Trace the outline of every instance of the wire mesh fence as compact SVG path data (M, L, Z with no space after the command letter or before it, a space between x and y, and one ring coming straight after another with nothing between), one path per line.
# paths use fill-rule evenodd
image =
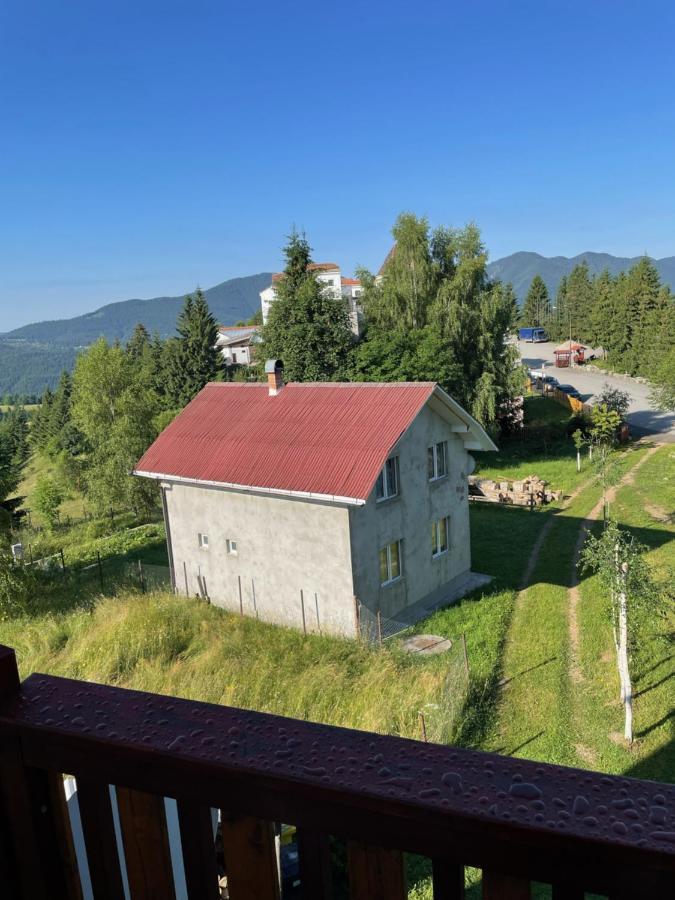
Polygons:
M131 560L114 557L102 557L98 552L95 560L78 561L69 561L66 554L62 549L55 553L38 557L23 555L19 558L15 558L15 565L32 569L36 574L49 578L63 578L77 581L90 580L97 582L102 591L123 587L138 588L143 592L159 590L173 590L170 567L146 563L139 559Z
M386 640L400 634L413 627L410 623L383 616L381 611L374 612L362 604L358 602L358 626L360 639L372 644L381 644Z

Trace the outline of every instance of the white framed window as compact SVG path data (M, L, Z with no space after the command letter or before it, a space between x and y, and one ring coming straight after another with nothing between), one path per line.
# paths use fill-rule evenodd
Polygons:
M376 497L377 501L386 500L399 494L399 474L398 457L391 457L386 462L377 480L376 487Z
M450 524L449 517L445 517L432 523L431 528L431 535L432 557L435 558L447 552L449 548L449 532Z
M209 549L209 540L208 535L199 532L198 537L198 541L200 549L207 550Z
M238 555L238 541L231 539L226 539L226 548L228 555Z
M398 540L382 548L379 553L379 562L380 582L381 586L385 586L400 579L402 575L402 541Z
M428 448L428 479L431 481L444 477L447 473L447 442L444 441L436 443Z

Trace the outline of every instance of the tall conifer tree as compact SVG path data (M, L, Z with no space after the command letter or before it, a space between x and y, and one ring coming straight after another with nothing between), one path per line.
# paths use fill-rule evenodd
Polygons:
M314 381L337 380L344 376L353 342L347 309L341 295L319 281L312 266L311 249L305 236L293 231L284 250L286 264L282 278L276 283L276 299L271 305L267 322L262 331L262 358L277 358L283 361L286 380L293 381Z
M548 325L551 315L551 309L549 293L545 283L539 274L536 274L532 281L524 302L520 317L522 325L528 327L542 327Z

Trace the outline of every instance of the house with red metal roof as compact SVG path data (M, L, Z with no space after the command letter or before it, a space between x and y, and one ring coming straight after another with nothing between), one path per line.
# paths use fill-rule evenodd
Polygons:
M316 272L317 280L324 286L324 290L337 300L341 298L346 305L353 333L358 336L360 332L360 310L359 301L362 291L362 286L360 280L342 275L338 264L330 262L322 262L320 263L311 263L307 269ZM263 324L267 323L270 307L276 298L276 286L283 277L283 273L275 273L272 277L272 283L260 293Z
M162 433L137 464L134 474L160 482L173 584L177 593L202 596L234 612L313 631L354 636L371 622L408 624L474 588L478 579L471 570L467 476L473 471L473 452L497 449L484 429L436 383L284 383L279 362L267 362L268 383L216 383L207 385Z

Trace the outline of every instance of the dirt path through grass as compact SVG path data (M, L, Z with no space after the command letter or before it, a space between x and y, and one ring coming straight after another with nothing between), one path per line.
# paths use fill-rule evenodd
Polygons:
M576 693L583 688L579 658L579 629L576 614L578 599L575 564L585 533L601 512L600 487L596 478L589 478L576 488L559 510L549 512L534 542L516 596L503 651L503 663L495 725L489 742L490 749L510 755L521 755L569 765L583 764L592 768L596 760L592 750L577 742L575 720ZM622 470L633 469L646 454L644 444L630 449L620 462Z
M583 690L584 675L580 660L580 634L578 616L578 609L581 597L579 588L580 582L578 565L582 549L589 531L602 515L605 501L601 498L581 522L573 554L570 575L570 587L568 593L568 618L569 640L568 674L573 687L570 708L572 717L571 726L574 732L578 732L577 712L574 697L575 690ZM656 444L648 449L623 476L617 484L608 489L606 496L607 505L612 503L621 488L634 483L635 474L644 463L659 449L660 445ZM597 755L595 750L578 741L574 745L575 750L584 763L591 767L597 765Z
M547 716L560 690L560 683L566 673L562 645L565 641L564 628L555 627L538 632L546 621L565 623L564 603L565 587L546 584L545 572L550 569L551 531L560 527L560 516L596 479L592 478L584 481L568 496L559 509L537 514L546 518L533 544L520 581L504 646L504 662L498 700L498 720L492 743L495 749L514 754L528 747L527 755L547 754L542 746L550 741L559 748L563 729L549 726ZM536 693L533 687L536 682L546 697L546 702L531 702Z
M574 551L570 576L569 602L568 613L570 645L569 668L570 679L574 683L581 683L584 677L579 662L579 630L577 609L580 600L578 564L581 552L587 536L594 523L598 521L603 511L604 502L602 497L580 524L577 540ZM606 501L609 504L613 502L617 493L622 487L633 484L635 479L635 474L644 463L660 448L661 444L655 444L629 469L617 484L607 490Z

